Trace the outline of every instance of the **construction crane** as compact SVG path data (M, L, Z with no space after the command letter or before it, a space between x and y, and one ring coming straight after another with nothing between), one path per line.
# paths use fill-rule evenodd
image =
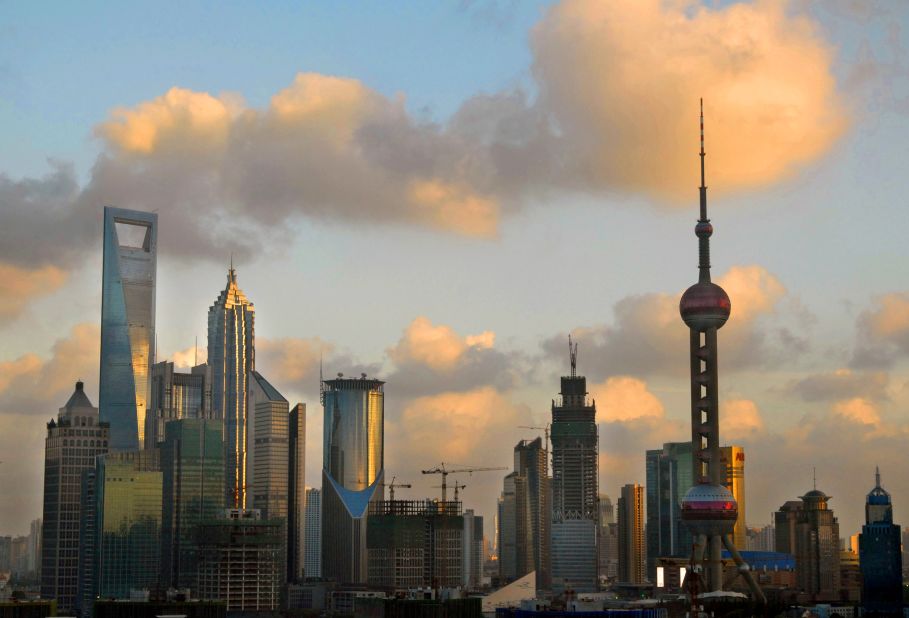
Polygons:
M471 474L475 472L496 471L503 471L509 469L504 467L484 467L447 469L443 461L439 466L428 470L422 470L422 474L442 474L442 482L441 486L442 492L442 502L447 501L447 478L448 474L465 473Z
M466 485L460 484L456 481L454 484L454 500L456 503L459 499L459 489L466 489ZM433 486L433 488L440 488L443 486Z
M393 476L392 480L388 485L390 492L390 500L393 501L395 500L395 487L402 488L412 488L412 484L399 483L395 483L396 477L397 476Z
M518 428L536 430L540 430L544 431L545 439L545 443L547 451L548 451L550 443L550 435L551 423L548 423L544 426L518 426Z

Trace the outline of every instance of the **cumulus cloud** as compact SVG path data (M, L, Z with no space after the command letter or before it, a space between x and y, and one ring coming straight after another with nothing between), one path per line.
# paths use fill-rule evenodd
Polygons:
M856 397L835 403L833 407L833 412L848 420L865 425L870 425L875 426L880 424L881 420L880 414L878 408L873 402L866 399Z
M58 290L66 280L67 274L58 267L49 265L37 268L28 269L0 262L0 279L6 288L0 300L0 318L8 320L19 316L27 304L32 300L43 296L47 296Z
M590 387L590 393L597 405L597 422L626 421L642 418L659 418L665 416L665 410L663 404L653 393L649 391L644 381L628 376L612 376L602 383Z
M750 438L765 430L764 420L755 402L747 399L729 399L722 402L720 406L720 433L724 443Z
M871 307L861 313L857 319L857 339L851 362L852 366L860 368L876 368L889 367L899 358L909 354L909 292L893 292L875 299Z
M854 372L850 369L842 368L832 372L815 374L791 382L786 386L786 391L796 395L807 402L831 401L856 397L878 401L888 398L887 390L889 383L889 375L885 372Z
M692 1L626 0L599 2L595 0L569 0L554 6L533 33L534 71L541 86L542 98L576 155L574 172L579 183L679 197L691 195L697 162L691 153L698 140L697 114L698 96L704 96L711 183L723 190L766 184L785 176L827 151L844 129L846 121L831 69L833 51L823 38L819 27L806 15L793 14L785 2L769 0L711 8Z
M655 293L626 297L614 305L614 323L575 329L573 333L581 348L580 360L587 375L597 377L621 374L646 375L687 373L688 331L679 316L678 307L681 291L675 294ZM720 354L724 367L739 368L758 365L775 354L763 331L759 328L758 318L773 312L785 293L785 287L772 273L757 265L732 267L716 281L727 290L732 302L732 313L730 319L720 332ZM559 335L544 342L543 347L549 356L561 359L564 355L564 336ZM785 346L789 343L784 340L778 344Z
M451 327L444 325L433 325L429 319L420 315L408 326L397 345L388 350L389 357L399 365L415 363L424 364L437 371L451 371L470 349L488 349L493 347L495 339L494 332L486 331L478 335L458 336Z

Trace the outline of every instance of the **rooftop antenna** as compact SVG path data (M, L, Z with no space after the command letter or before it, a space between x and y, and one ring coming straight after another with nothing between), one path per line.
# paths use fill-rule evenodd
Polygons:
M198 336L195 336L194 349L194 366L198 366Z
M324 405L324 391L323 368L323 357L321 349L320 352L320 369L319 382L320 404Z
M813 489L815 490L817 489L816 476L816 467L813 467Z
M876 486L876 487L880 487L881 485L880 477L879 466L876 466L875 478Z
M576 370L577 364L577 343L573 343L569 333L569 345L570 363L571 371L570 376L573 378L577 376Z

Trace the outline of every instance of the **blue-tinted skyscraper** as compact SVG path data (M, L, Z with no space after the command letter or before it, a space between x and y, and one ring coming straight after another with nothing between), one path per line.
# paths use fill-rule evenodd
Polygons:
M881 487L879 471L876 471L876 485L866 497L866 521L859 538L859 560L863 582L863 592L862 596L865 612L871 615L902 615L902 566L900 525L893 525L891 495Z
M254 307L237 285L236 271L231 267L228 273L226 286L208 312L208 363L211 373L211 390L213 418L223 419L225 455L225 497L228 505L234 508L246 508L248 437L248 389L250 376L255 367L254 340Z
M324 423L322 489L322 576L346 583L365 583L367 579L366 523L369 501L382 499L381 485L384 477L384 382L374 379L367 379L365 375L360 378L339 378L323 382Z
M110 450L138 450L144 442L145 421L150 395L150 374L154 359L157 224L157 214L109 207L104 207L104 220L101 344L100 358L99 407L101 421L110 424Z

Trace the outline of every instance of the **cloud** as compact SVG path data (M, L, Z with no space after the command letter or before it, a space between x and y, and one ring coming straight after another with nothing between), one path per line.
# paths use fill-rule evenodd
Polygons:
M458 336L451 327L444 325L434 326L428 318L419 315L407 328L397 344L388 350L389 357L397 364L404 365L415 363L425 365L437 371L451 371L470 349L488 349L493 347L495 339L494 332L486 331L478 335Z
M187 370L198 364L205 363L207 359L207 349L205 345L195 345L184 349L175 351L169 356L158 356L159 362L165 360L169 360L173 362L176 369Z
M59 289L67 279L67 273L57 267L49 265L32 269L24 268L0 262L0 281L3 281L5 289L0 301L0 319L10 320L19 316L29 302L37 298L50 295Z
M765 423L756 403L752 400L742 399L730 399L722 402L720 406L721 414L721 423L720 434L724 443L750 438L764 431Z
M596 401L598 422L626 421L642 418L660 418L665 416L665 410L661 401L652 393L648 389L644 381L628 376L615 376L609 378L601 384L590 386L591 397Z
M834 54L818 26L806 15L793 14L785 2L769 0L711 8L692 1L664 2L657 0L569 0L554 6L533 33L534 73L540 85L543 104L551 113L574 154L573 171L579 184L678 197L692 195L697 162L691 151L698 140L698 96L705 99L707 149L710 155L709 176L713 186L724 190L765 185L792 174L799 167L824 154L844 130L847 123L831 68Z
M855 372L844 368L828 373L814 374L788 384L785 390L789 393L796 395L807 402L830 401L857 397L878 401L888 398L887 390L889 383L889 375L884 372Z
M876 426L880 424L881 418L877 407L873 402L866 399L856 397L854 398L837 402L833 407L833 411L845 419L854 422L866 425Z
M892 366L897 359L909 354L909 292L893 292L874 299L871 307L860 314L856 322L857 338L851 361L852 366L858 368L880 368Z
M579 364L583 365L585 373L596 378L620 374L645 375L679 375L687 372L689 333L679 316L678 307L681 291L675 294L657 293L629 296L618 301L614 307L615 318L612 324L574 329L573 336L580 345ZM759 365L779 355L759 325L759 318L772 313L785 294L785 287L772 273L757 265L731 267L717 282L726 289L732 302L732 313L730 319L720 332L720 350L723 366L732 369ZM544 351L552 358L563 358L565 336L558 335L543 342ZM789 357L798 350L791 350L790 340L782 338L776 345L786 347Z

